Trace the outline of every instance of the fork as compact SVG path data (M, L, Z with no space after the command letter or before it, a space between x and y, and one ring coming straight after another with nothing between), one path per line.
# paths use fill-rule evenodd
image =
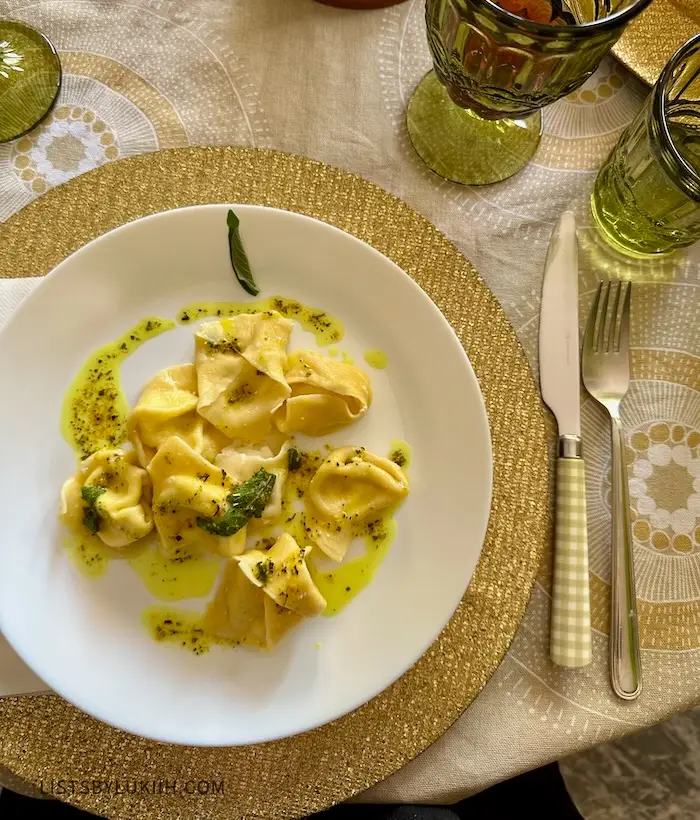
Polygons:
M641 663L639 645L632 543L628 480L624 455L625 447L620 412L621 401L627 392L630 378L629 355L629 325L631 286L630 282L608 281L600 283L587 323L582 354L582 375L585 388L609 413L611 420L612 448L612 578L610 644L610 673L612 688L619 697L626 700L638 698L642 688Z

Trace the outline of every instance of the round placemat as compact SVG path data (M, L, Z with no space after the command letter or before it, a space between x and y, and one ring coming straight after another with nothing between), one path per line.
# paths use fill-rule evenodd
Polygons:
M700 0L655 0L626 30L622 37L613 48L613 53L621 62L641 79L650 85L654 84L666 64L680 47L689 39L700 31Z
M171 208L204 203L253 203L291 210L324 220L367 242L392 259L424 288L452 325L470 357L486 403L493 443L494 484L491 514L483 552L467 593L449 624L423 658L397 682L360 709L328 725L296 737L257 746L211 749L158 744L120 731L96 721L54 695L0 699L0 763L20 778L76 805L111 818L237 820L298 818L350 797L392 774L436 740L466 709L497 668L520 624L549 535L550 477L544 417L537 387L524 353L500 305L472 267L442 233L402 201L365 180L319 162L273 151L237 148L194 148L157 152L106 165L53 190L31 204L0 228L0 276L40 276L91 239L130 220ZM467 428L454 434L471 435Z

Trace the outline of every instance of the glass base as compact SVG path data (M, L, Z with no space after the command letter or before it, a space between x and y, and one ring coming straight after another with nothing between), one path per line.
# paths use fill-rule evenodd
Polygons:
M590 201L590 207L593 218L594 225L600 237L611 247L619 253L631 258L643 260L666 258L675 255L678 249L655 251L644 251L634 247L629 246L620 241L619 237L609 232L607 222L598 211L595 193L592 193Z
M420 82L409 102L407 110L407 125L410 138L416 151L429 168L445 179L466 185L483 185L502 181L512 176L524 167L533 156L540 142L542 130L542 117L539 111L524 119L485 120L470 110L461 108L451 100L447 91L431 70Z
M53 46L42 34L21 22L13 20L0 20L0 143L15 139L30 130L46 116L55 102L61 83L61 70L58 56Z

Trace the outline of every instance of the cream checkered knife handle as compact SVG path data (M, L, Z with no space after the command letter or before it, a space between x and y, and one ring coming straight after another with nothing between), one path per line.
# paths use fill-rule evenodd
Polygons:
M558 458L556 474L556 513L553 592L551 619L550 646L551 659L557 664L566 667L583 667L591 662L591 644L589 582L584 460L580 458Z

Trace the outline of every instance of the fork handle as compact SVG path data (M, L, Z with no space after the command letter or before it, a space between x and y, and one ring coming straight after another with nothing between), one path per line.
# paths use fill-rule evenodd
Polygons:
M559 457L556 464L556 508L554 570L550 638L550 657L558 665L571 668L586 666L591 662L591 646L589 580L584 461L579 457Z
M610 673L613 690L621 699L632 700L638 697L642 688L641 665L639 643L632 542L628 479L624 454L625 448L622 425L618 416L612 414L612 522L612 573L610 650Z

